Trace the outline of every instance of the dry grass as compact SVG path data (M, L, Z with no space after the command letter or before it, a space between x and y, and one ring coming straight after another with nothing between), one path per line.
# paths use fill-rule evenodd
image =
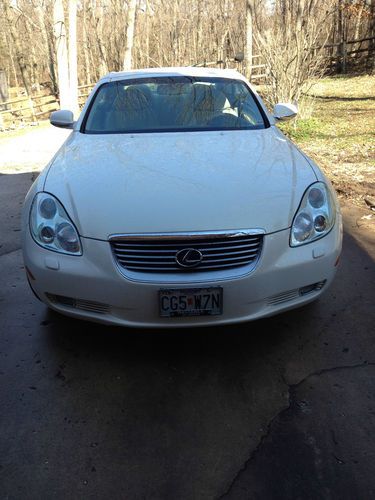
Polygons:
M287 124L282 126L283 130L310 156L319 164L331 180L339 193L363 206L365 195L374 196L375 192L375 76L358 76L354 77L336 77L324 79L313 85L309 94L315 96L313 112L311 118L298 120L295 124Z

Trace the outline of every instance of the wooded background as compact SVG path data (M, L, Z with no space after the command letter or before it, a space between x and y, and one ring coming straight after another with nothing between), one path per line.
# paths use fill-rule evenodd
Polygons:
M236 67L254 81L262 77L269 88L269 100L298 100L306 82L312 77L328 72L346 72L360 69L369 72L374 71L375 29L375 0L78 0L0 0L0 69L9 87L16 89L18 95L33 96L48 88L49 93L59 97L61 107L77 108L77 87L89 85L108 72L133 68L167 66L212 65L223 67Z

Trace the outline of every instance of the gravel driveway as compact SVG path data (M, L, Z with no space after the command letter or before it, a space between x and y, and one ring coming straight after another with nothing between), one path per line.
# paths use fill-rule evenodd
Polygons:
M59 148L70 133L70 130L60 129L44 124L42 126L31 128L21 135L13 137L6 136L0 138L0 173L6 174L27 172L40 170L44 167Z

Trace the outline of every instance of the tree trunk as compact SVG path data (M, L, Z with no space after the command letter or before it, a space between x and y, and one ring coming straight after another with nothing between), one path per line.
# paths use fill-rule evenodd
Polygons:
M104 29L104 20L105 14L103 5L100 5L98 13L98 19L95 19L96 23L96 31L98 46L100 57L100 77L104 76L108 71L107 53L105 44L104 43L104 38L103 33Z
M124 71L129 71L132 67L132 51L134 38L135 20L136 8L137 0L129 0L128 7L127 19L126 38L126 45L124 59L123 67Z
M202 62L200 60L200 56L202 48L202 42L203 36L202 38L203 24L203 2L199 0L198 1L198 13L197 24L196 41L195 62L196 63Z
M87 28L86 24L87 22L86 15L86 11L87 7L85 2L83 2L83 47L85 66L85 79L84 83L87 84L91 83L91 75L90 70L89 53L88 55L89 47L89 40L87 34Z
M340 44L338 48L338 69L337 67L339 73L345 73L346 68L345 45L345 37L344 33L345 29L344 10L344 4L343 0L338 0L338 35Z
M67 50L66 34L64 14L63 0L55 0L53 12L54 26L54 34L56 42L56 51L57 69L59 89L60 107L62 109L70 109L71 105L71 101L69 79L68 57Z
M146 67L150 67L150 51L149 36L150 32L149 27L149 5L148 0L145 0L145 17L146 37Z
M364 4L361 4L359 7L358 11L357 16L355 27L355 31L354 38L355 40L359 38L360 33L362 16L364 9Z
M9 42L8 37L5 37L8 48L8 51L12 69L14 80L14 85L17 89L17 94L18 96L19 87L18 89L19 85L17 74L16 67L14 62L13 51L12 45Z
M51 26L49 22L47 24L44 11L40 3L38 2L35 8L35 10L39 26L40 26L42 38L45 48L45 49L48 54L48 69L49 75L51 79L53 91L55 95L58 93L58 86L56 76L54 57L54 47L53 40L54 38L51 32Z
M39 65L37 61L38 61L35 49L35 45L32 41L33 36L30 32L30 27L27 22L25 25L25 36L28 41L30 48L30 54L28 63L29 69L29 77L28 79L31 83L31 89L39 91L40 90L38 78L38 66L42 66L41 64Z
M252 69L253 47L253 24L254 4L254 0L246 0L246 35L244 55L245 70L245 74L248 79L251 80Z
M55 55L55 40L53 32L52 32L48 34L47 41L48 45L49 67L49 73L51 78L53 91L54 95L57 96L58 94L58 79L56 74Z
M24 60L23 55L20 50L19 43L18 33L10 17L9 8L7 2L4 2L4 8L5 18L7 22L9 33L11 38L12 44L15 50L15 54L17 63L21 74L23 84L27 95L30 96L30 91L29 84L26 71L26 66Z
M71 109L76 117L79 112L78 95L78 86L77 63L77 0L69 0L69 78L71 101Z
M368 51L367 66L369 71L373 71L375 67L375 40L373 39L369 41L368 47ZM370 9L371 15L369 23L369 35L373 37L375 37L375 0L372 0L370 5L371 9L371 11Z
M5 110L7 106L3 105L2 107L1 103L8 101L9 97L9 90L7 76L6 72L4 70L0 70L0 111Z

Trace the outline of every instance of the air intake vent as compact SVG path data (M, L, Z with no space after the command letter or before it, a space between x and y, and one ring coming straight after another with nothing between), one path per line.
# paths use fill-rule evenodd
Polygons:
M292 290L280 293L270 297L267 300L267 304L275 306L276 305L293 300L301 296L304 296L313 292L321 290L327 281L325 280L319 282L297 289Z
M69 307L99 314L106 314L110 311L110 306L106 304L101 303L82 299L77 299L64 296L57 295L46 293L46 295L51 302L54 303Z
M280 293L270 297L266 300L269 305L277 305L294 299L299 297L299 289L294 289L296 290L292 290Z

